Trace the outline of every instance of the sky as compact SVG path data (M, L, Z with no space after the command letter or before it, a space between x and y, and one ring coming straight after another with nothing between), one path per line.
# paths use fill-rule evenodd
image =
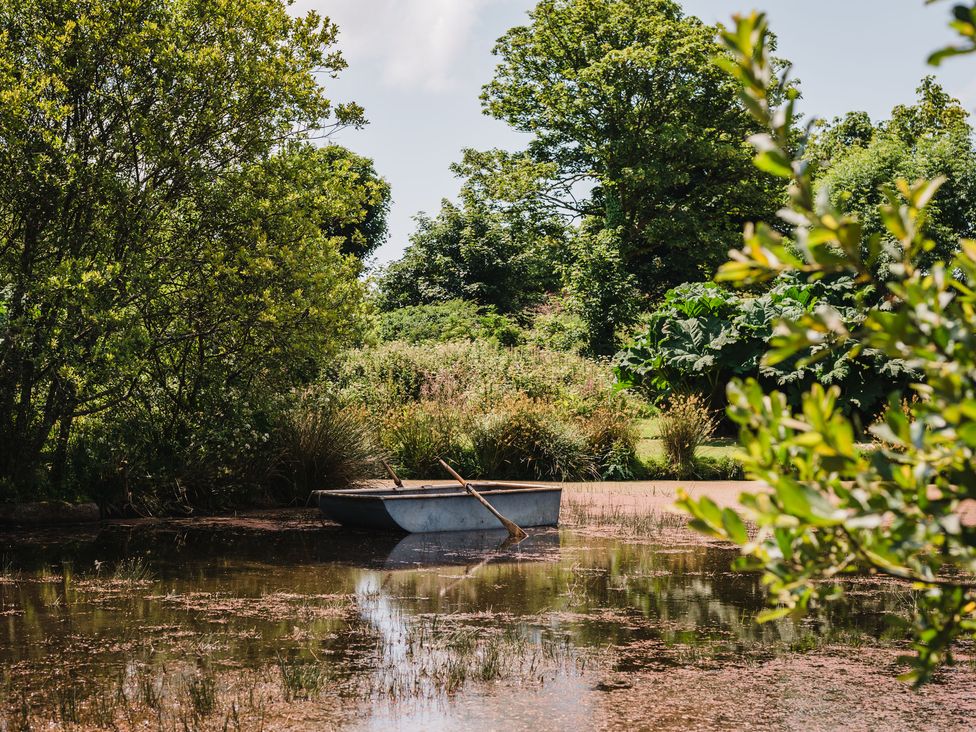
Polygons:
M338 45L350 66L337 79L324 79L329 97L337 101L355 101L365 107L369 125L360 130L343 130L332 140L373 159L378 172L391 183L393 203L389 219L390 239L377 251L376 265L399 258L414 227L413 216L419 212L437 213L441 199L455 197L461 184L448 169L465 147L521 149L526 137L481 114L479 96L482 85L491 78L496 61L491 52L494 42L510 27L526 23L533 0L295 0L292 12L301 13L313 9L337 22L340 30ZM854 110L865 110L876 120L885 118L893 105L912 102L919 79L931 73L972 112L976 107L976 76L972 60L951 58L937 70L924 64L927 53L953 40L947 25L950 2L926 7L923 0L766 0L762 5L779 40L778 55L790 60L802 85L802 113L827 119ZM753 9L753 0L683 0L684 10L710 24L728 20L733 13Z

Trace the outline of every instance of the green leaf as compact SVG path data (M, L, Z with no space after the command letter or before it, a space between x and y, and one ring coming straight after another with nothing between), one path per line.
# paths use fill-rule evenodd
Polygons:
M729 539L734 543L741 545L746 544L749 539L746 527L737 513L731 509L726 508L721 512L722 524Z

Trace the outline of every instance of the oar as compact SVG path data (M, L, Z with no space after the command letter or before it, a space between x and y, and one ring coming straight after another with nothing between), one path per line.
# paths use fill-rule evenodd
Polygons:
M382 463L386 470L392 478L397 489L403 489L404 487L402 482L389 464L385 460L381 460Z
M493 514L504 526L512 537L519 541L527 537L527 533L516 524L497 511L470 483L465 480L452 468L443 459L437 459L442 467L446 470L473 496Z

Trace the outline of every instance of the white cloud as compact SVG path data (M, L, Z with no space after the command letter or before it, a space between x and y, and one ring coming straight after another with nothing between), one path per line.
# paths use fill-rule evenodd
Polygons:
M453 89L459 81L459 60L469 45L480 13L489 4L497 0L300 0L293 7L298 13L313 9L335 21L340 29L339 45L351 64L375 66L385 84L404 87L436 92Z

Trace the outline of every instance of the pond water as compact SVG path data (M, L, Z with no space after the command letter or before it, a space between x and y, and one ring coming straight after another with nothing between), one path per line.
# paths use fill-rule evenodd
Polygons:
M873 587L855 594L846 610L813 619L754 623L765 602L757 577L730 572L733 552L721 546L664 536L625 537L580 528L536 531L520 545L509 545L503 533L398 536L361 533L328 526L269 531L179 524L112 525L86 535L0 535L0 659L4 728L148 726L160 729L263 729L323 727L361 729L500 728L573 729L590 723L601 691L612 691L622 675L656 669L709 668L813 648L836 639L884 639L890 616L905 605L906 593Z

